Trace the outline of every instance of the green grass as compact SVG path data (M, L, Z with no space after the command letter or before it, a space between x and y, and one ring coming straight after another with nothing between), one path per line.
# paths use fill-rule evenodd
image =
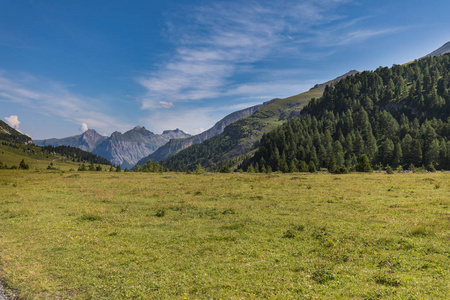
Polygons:
M19 144L15 144L16 148L9 145L4 145L0 144L0 162L7 165L9 167L14 166L18 167L21 160L23 159L29 166L31 170L46 170L50 163L53 163L53 167L61 171L68 171L71 169L77 170L81 163L75 162L59 154L47 153L43 153L41 147ZM103 169L109 170L110 166L102 165ZM88 167L89 163L86 163L86 167Z
M0 169L0 278L23 299L221 299L444 299L450 292L450 249L449 174L359 174L341 175L319 174L217 174L189 175L178 173L151 174L147 173L74 172L52 173Z

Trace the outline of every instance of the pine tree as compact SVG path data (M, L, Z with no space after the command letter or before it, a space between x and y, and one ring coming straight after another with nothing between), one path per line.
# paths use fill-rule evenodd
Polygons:
M373 171L368 158L366 154L362 154L360 158L356 167L356 170L359 172L371 172Z
M205 173L205 171L200 163L198 163L196 167L195 173L197 174L201 174Z

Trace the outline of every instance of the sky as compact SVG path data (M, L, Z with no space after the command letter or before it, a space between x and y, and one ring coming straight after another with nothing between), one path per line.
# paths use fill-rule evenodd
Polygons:
M354 69L360 71L409 62L430 53L450 40L450 0L429 1L301 0L254 1L146 0L0 0L0 119L34 139L59 138L76 135L90 128L107 136L115 131L126 132L139 124L156 133L177 128L194 135L208 129L227 114L276 98L284 98L306 91L317 83L325 82Z

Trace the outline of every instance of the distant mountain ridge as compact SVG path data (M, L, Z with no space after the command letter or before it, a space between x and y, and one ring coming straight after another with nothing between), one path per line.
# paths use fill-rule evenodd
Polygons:
M92 152L100 143L104 141L108 137L98 134L94 129L88 129L88 130L79 135L59 139L55 138L40 140L33 140L34 144L41 146L55 146L55 147L64 145L65 146L70 146L74 147L79 148L85 151Z
M115 164L119 164L124 168L131 168L142 158L152 153L165 144L171 139L176 138L183 138L191 136L178 129L165 131L161 135L155 134L144 127L136 126L135 128L122 134L119 132L115 132L107 139L97 146L93 153L102 156L106 158Z
M70 137L59 139L55 139L37 140L33 141L36 145L43 146L63 146L61 145L76 147L81 149L103 157L107 159L116 165L121 165L122 168L131 168L143 157L147 156L172 139L191 137L192 136L178 129L174 130L167 130L160 134L155 134L144 127L138 126L122 134L116 131L109 137L103 136L99 134L93 129L89 129L82 134Z
M194 144L198 144L219 134L222 133L226 126L234 122L247 116L251 115L257 111L264 104L259 104L230 114L225 117L219 121L212 127L208 130L201 133L197 135L186 138L180 139L172 139L166 144L161 147L153 153L143 158L137 162L137 165L143 165L149 160L156 162L166 159L174 155L180 151L189 147Z

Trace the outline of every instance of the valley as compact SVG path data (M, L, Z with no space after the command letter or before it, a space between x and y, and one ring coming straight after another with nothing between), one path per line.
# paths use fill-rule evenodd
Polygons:
M18 297L26 299L89 299L171 298L204 299L235 298L258 299L264 298L361 299L407 299L444 299L450 292L448 262L450 230L448 219L450 182L448 173L416 173L388 175L384 173L339 175L299 173L287 174L224 174L144 173L74 172L50 173L0 169L0 231L2 235L0 242L0 276L7 287L12 288Z

